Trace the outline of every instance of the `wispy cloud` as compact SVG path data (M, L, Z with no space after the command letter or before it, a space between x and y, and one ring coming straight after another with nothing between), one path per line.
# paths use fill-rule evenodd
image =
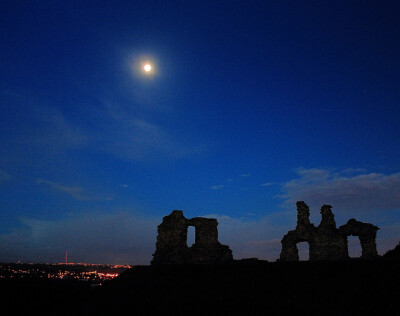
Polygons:
M71 121L66 118L62 113L54 108L50 108L52 109L45 112L41 112L38 118L42 123L42 128L36 131L36 135L32 139L32 141L38 144L48 146L48 145L55 146L60 146L70 148L74 148L83 146L87 144L89 140L87 134L80 128Z
M18 108L26 114L23 118L26 129L18 141L20 141L38 146L44 146L56 149L77 148L87 145L89 138L85 131L68 118L57 108L42 104L39 106L34 106L30 107L25 105L17 106Z
M269 186L270 186L274 183L270 182L266 182L260 185L266 187Z
M107 130L106 136L101 139L104 141L103 146L104 151L109 151L116 155L128 160L132 159L137 160L149 159L150 160L157 159L161 157L168 158L180 158L188 155L199 149L192 148L184 146L175 139L167 132L159 126L142 119L135 119L133 118L122 123L116 131Z
M260 218L256 218L242 217L238 218L220 214L207 214L203 217L216 218L218 221L218 234L220 242L231 247L235 259L255 257L274 261L278 258L281 250L281 245L280 240L285 233L290 229L292 224L287 220L292 214L289 212L276 212Z
M221 189L225 186L223 185L216 185L209 187L213 190L216 190Z
M249 173L245 173L240 175L242 177L248 177L252 175Z
M62 151L80 148L97 154L102 153L110 154L126 160L151 162L169 159L179 159L203 152L206 148L206 145L175 131L169 123L163 124L158 115L155 111L138 110L138 106L136 102L123 103L127 100L106 101L99 99L95 102L86 105L81 108L75 107L75 111L80 114L73 116L62 110L59 106L51 104L51 101L42 100L31 96L14 94L6 96L5 103L10 112L15 110L15 122L9 122L8 138L19 155L24 156L32 150L40 150L41 155L51 154ZM16 154L9 149L10 156ZM18 129L12 129L11 126L18 126ZM10 116L11 121L14 116Z
M204 146L198 143L194 144L192 140L184 140L184 135L175 135L167 128L156 122L154 113L138 116L136 112L133 112L115 103L102 100L96 113L96 120L101 126L101 130L97 135L95 141L95 148L105 152L110 153L126 160L135 160L148 161L183 158L191 155L200 153L204 150Z
M78 262L133 264L149 264L155 249L155 245L157 234L157 226L162 222L162 217L142 216L131 209L123 212L101 211L86 213L57 220L41 220L30 218L23 218L21 226L7 233L0 234L0 257L4 260L11 262L21 260L27 262L59 262L63 260L65 250L68 250L71 261ZM276 212L257 219L237 218L221 214L198 214L210 218L218 218L219 241L231 247L235 259L254 257L275 261L279 256L281 249L280 240L287 231L295 227L296 210L291 211ZM378 253L382 254L391 249L399 242L400 223L394 223L388 226L382 226L377 238ZM350 242L350 248L360 246L355 242Z
M102 199L106 200L110 200L113 199L109 196L103 197L97 196L93 194L88 192L81 187L70 186L66 186L55 182L42 179L37 179L36 182L38 184L44 184L60 192L64 193L77 200L83 201L96 200Z
M4 170L0 170L0 184L9 180L10 179L10 175L5 171Z
M5 246L0 248L0 258L11 262L21 260L27 262L61 262L66 249L72 262L135 264L149 264L155 245L157 226L162 220L154 217L145 217L125 212L112 213L98 212L94 214L84 214L60 220L52 221L39 220L30 218L22 218L23 226L6 234L0 234L0 243Z
M400 173L395 173L386 175L379 173L365 173L360 170L355 174L357 170L333 171L326 169L312 168L314 169L300 169L296 170L297 178L286 182L282 187L283 192L279 197L285 200L285 202L292 206L298 200L304 200L309 205L317 207L323 204L332 204L338 210L342 210L365 211L363 212L400 208Z

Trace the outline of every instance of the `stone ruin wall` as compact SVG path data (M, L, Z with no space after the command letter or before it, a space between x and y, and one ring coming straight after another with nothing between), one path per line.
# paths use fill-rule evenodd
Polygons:
M218 240L218 232L217 227L218 223L216 219L196 217L191 219L186 219L183 214L183 211L175 210L169 215L164 217L162 222L158 227L158 233L155 253L151 264L187 264L210 263L215 263L228 262L233 260L232 251L228 246L221 244ZM195 243L190 247L187 246L187 234L188 226L195 226Z
M309 208L302 200L297 203L297 224L296 229L288 232L282 239L282 249L279 261L299 261L297 245L300 242L308 242L309 246L309 261L322 260L341 260L349 258L348 251L348 236L358 236L360 240L362 251L362 258L367 259L377 257L376 240L376 235L378 227L368 223L363 223L351 218L346 224L336 228L336 224L330 205L324 205L321 209L321 221L318 227L311 223L309 219L310 213Z
M295 229L288 232L281 240L282 248L279 261L299 261L297 243L306 241L309 245L309 261L326 260L340 260L349 259L347 236L359 236L362 252L361 258L366 259L377 257L376 238L378 227L368 223L363 223L351 218L345 225L337 227L330 205L323 205L321 209L321 223L317 226L310 222L310 210L306 203L300 200L297 204L297 224ZM220 263L233 261L232 250L226 245L222 245L218 240L217 219L197 217L190 219L185 218L182 210L175 210L169 215L164 217L162 222L158 227L158 232L156 248L151 264L188 264L211 263ZM189 225L195 227L195 242L190 248L187 244L187 233Z

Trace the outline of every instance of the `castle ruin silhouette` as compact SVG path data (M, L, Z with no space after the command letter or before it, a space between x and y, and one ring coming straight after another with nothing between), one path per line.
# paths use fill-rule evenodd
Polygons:
M151 264L178 264L219 263L233 261L232 250L227 246L221 244L218 240L217 220L212 218L207 218L197 217L190 219L186 219L181 210L175 210L169 215L164 217L162 222L158 227L158 233L155 254ZM190 247L187 246L187 232L189 226L195 226L195 244Z
M296 229L288 232L281 241L282 245L282 249L279 261L299 261L297 245L300 242L308 242L309 246L309 261L322 260L341 260L349 258L348 251L348 236L358 236L361 244L362 253L361 258L366 259L370 259L377 256L376 241L376 236L378 227L368 223L360 222L354 219L350 219L346 224L336 228L336 223L330 205L323 205L321 208L321 221L318 227L311 223L309 219L310 213L309 207L302 201L297 201L297 224Z
M348 236L359 236L362 251L361 259L370 259L378 256L376 246L376 235L379 227L352 219L337 229L331 205L323 205L321 209L322 218L318 227L309 221L310 211L306 203L302 201L297 201L297 228L288 232L281 240L282 248L278 261L299 261L297 244L306 241L309 245L309 261L342 260L349 259L348 248ZM233 261L232 250L226 245L222 245L218 240L218 223L216 219L199 217L189 219L185 218L182 210L175 210L169 215L164 217L162 222L158 227L158 233L155 253L153 255L152 265L163 264L199 264L224 263ZM190 248L187 244L187 232L189 226L195 226L195 242Z

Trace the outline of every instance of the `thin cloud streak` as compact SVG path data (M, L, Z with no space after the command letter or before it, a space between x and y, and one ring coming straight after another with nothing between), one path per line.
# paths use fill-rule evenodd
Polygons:
M6 107L11 107L9 104L12 104L12 112L17 113L18 120L13 123L18 126L23 126L23 129L9 129L8 134L14 145L24 146L24 150L31 146L37 147L41 150L58 150L79 148L88 145L89 137L85 131L71 120L67 118L61 110L55 106L47 105L45 101L36 99L36 98L23 95L13 94L7 99Z
M400 173L395 173L387 175L379 173L367 173L348 175L348 172L333 172L327 169L297 169L297 178L283 183L282 188L282 193L277 197L284 200L284 205L292 205L299 200L303 200L312 207L319 207L324 204L330 204L334 206L335 210L356 211L361 211L365 212L381 210L400 209Z
M71 118L57 106L53 106L45 100L39 100L33 96L12 94L6 98L7 102L13 105L9 110L18 113L24 113L23 117L15 116L21 118L12 125L24 126L23 133L13 130L8 131L8 136L19 155L25 156L28 150L39 150L43 157L56 152L62 152L67 150L84 149L98 154L106 153L128 161L158 161L168 159L179 159L203 152L206 148L205 144L196 143L193 139L185 139L181 134L177 135L170 128L163 126L157 122L157 115L153 112L138 114L136 103L131 103L127 106L121 106L116 102L108 102L97 99L96 105L86 105L79 115L91 124L85 124L75 118Z
M0 251L0 257L9 262L15 262L19 260L26 262L62 262L63 255L67 249L72 262L104 263L117 264L149 264L154 249L156 237L156 228L161 219L153 217L145 217L125 212L108 214L99 212L95 214L82 214L78 217L71 217L56 221L49 221L26 218L22 219L22 227L5 234L0 234L0 241L4 246Z
M214 190L218 190L224 188L225 185L213 185L215 186L211 186L210 189Z
M5 171L4 170L0 170L0 184L9 180L10 179L10 175Z
M160 159L180 159L195 154L201 153L205 147L199 144L193 145L188 145L181 139L171 133L160 125L155 123L153 119L156 114L152 113L146 115L139 116L131 110L127 110L116 103L100 100L99 108L92 112L101 127L99 132L95 136L93 140L93 149L112 154L125 160L150 161Z
M266 182L262 184L260 185L266 187L269 186L270 186L274 183L268 182Z
M97 196L85 191L83 188L79 187L67 186L60 184L56 182L45 180L40 178L36 180L37 185L38 184L44 184L60 192L64 193L77 200L81 201L100 200L102 199L107 200L111 200L112 198L108 196L108 197L103 198L99 196Z

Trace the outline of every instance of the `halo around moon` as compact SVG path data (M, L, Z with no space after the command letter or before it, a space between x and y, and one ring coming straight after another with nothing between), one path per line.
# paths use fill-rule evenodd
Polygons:
M131 70L132 75L137 78L140 78L147 81L151 79L155 79L159 74L160 69L159 69L157 60L154 56L146 55L134 55L129 57L129 66Z

